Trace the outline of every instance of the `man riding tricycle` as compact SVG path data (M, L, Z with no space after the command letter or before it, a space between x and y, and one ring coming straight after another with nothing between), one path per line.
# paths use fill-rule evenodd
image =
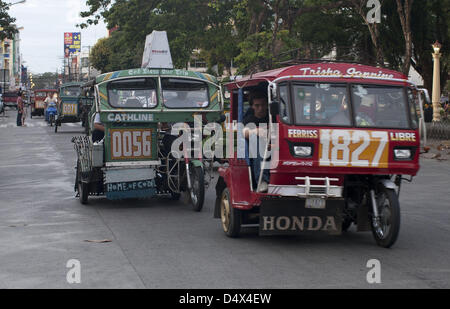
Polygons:
M212 161L186 155L188 148L176 147L178 138L186 133L190 142L191 131L190 125L198 117L200 121L211 122L222 119L223 105L222 94L215 78L210 75L181 70L163 69L149 69L143 68L122 71L100 75L93 84L95 98L93 107L88 117L90 132L87 137L77 137L73 139L78 156L75 190L79 195L81 203L87 203L89 195L103 195L110 200L133 198L145 198L165 195L177 200L184 191L188 193L194 210L200 211L203 205L205 192L207 167L212 166ZM174 130L178 126L183 130Z
M55 121L55 134L58 130L58 126L61 126L62 123L73 123L80 122L80 109L78 99L81 93L81 87L82 83L76 82L72 82L61 85L59 89L59 93L58 114Z
M78 99L78 103L80 108L80 118L82 122L82 126L85 128L85 132L88 136L89 132L89 115L94 104L93 104L95 99L94 96L94 90L95 80L93 80L86 83L81 86L81 93Z
M57 91L56 89L37 89L39 90L34 90L34 99L32 98L30 104L31 102L31 110L30 117L37 116L45 116L45 112L46 106L49 101L53 99L54 95L56 95Z
M315 63L288 67L255 74L227 84L231 97L230 122L237 125L237 149L229 155L229 166L219 168L220 177L216 187L215 217L220 218L226 235L237 238L242 227L258 225L260 235L292 235L318 233L339 235L354 223L358 231L372 231L376 243L383 247L391 247L398 237L400 226L400 212L399 197L401 184L405 176L415 176L419 169L420 136L414 87L402 73L363 65L339 63ZM235 133L231 131L227 136L227 143L234 144ZM251 106L246 112L245 105L247 101Z

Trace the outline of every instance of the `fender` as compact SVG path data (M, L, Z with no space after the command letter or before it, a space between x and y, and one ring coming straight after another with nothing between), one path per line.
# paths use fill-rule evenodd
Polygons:
M389 179L381 179L379 182L385 187L389 189L396 190L397 190L398 187L397 186L394 182Z
M214 212L213 218L220 218L220 208L221 198L223 190L227 187L227 185L223 177L221 175L218 180L215 188L216 190L216 199L215 203Z

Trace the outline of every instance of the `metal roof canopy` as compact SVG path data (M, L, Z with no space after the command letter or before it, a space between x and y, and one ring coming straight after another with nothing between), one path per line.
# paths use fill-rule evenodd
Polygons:
M358 82L371 83L394 84L409 84L407 76L399 72L392 70L376 67L359 64L349 63L335 63L325 62L323 63L314 63L297 65L280 68L253 74L234 81L227 84L229 89L253 86L263 81L272 82L278 82L287 79L293 79L307 81L342 82Z

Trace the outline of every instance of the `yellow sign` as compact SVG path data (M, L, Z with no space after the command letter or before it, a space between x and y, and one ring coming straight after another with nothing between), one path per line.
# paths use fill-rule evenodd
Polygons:
M68 116L76 116L77 114L77 104L75 103L64 103L63 106L63 115Z
M135 159L148 159L152 158L152 129L110 129L111 137L111 156L112 160Z
M382 131L327 129L322 129L320 132L319 166L342 167L355 167L378 168L388 168L388 162L389 138L388 132Z

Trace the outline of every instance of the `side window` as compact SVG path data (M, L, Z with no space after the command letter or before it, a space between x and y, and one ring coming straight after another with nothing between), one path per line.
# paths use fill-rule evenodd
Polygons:
M417 101L419 99L415 95L412 89L408 88L408 94L409 112L410 110L412 128L414 129L418 128L418 115L420 115L420 107Z
M283 122L287 123L291 123L291 118L289 108L289 94L288 87L285 83L285 85L280 85L279 88L279 102L280 110L279 108L280 114L280 118Z

